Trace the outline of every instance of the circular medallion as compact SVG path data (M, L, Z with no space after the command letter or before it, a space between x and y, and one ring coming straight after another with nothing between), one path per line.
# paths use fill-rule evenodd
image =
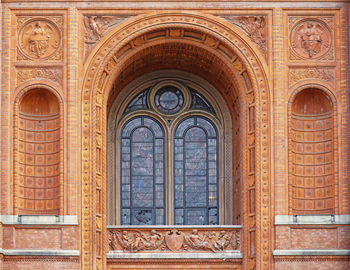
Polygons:
M184 100L184 98L182 92L176 87L172 85L168 85L161 87L156 93L154 99L155 104L157 109L161 112L165 114L174 114L180 111L183 106Z
M35 19L27 22L21 29L19 35L19 47L23 54L31 58L40 59L44 58L48 58L56 52L60 45L60 33L56 25L49 21L42 19Z
M290 38L291 42L291 46L296 54L303 58L318 58L324 55L330 50L332 43L331 33L327 26L324 23L317 20L305 20L296 24L292 29Z

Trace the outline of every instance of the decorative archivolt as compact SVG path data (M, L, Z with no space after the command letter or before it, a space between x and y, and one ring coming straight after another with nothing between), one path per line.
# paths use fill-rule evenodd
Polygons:
M102 269L105 254L102 242L106 235L104 227L106 223L103 213L105 213L105 183L106 175L105 162L106 141L102 139L102 145L97 144L96 138L100 137L105 138L105 127L106 119L105 108L113 83L120 73L123 62L130 58L137 50L148 46L149 42L165 43L170 39L191 43L205 50L214 52L227 66L230 73L237 76L223 77L223 79L235 78L231 85L239 85L240 104L246 105L246 94L254 93L254 102L250 105L252 109L249 115L250 126L249 135L254 137L257 131L259 140L258 144L251 145L250 152L258 161L249 175L252 185L250 189L254 198L251 218L246 221L251 234L248 238L253 251L250 255L252 259L246 262L255 265L260 269L270 269L270 216L270 200L269 187L270 183L269 162L269 104L268 99L269 91L265 72L267 68L263 58L257 59L261 54L247 45L251 42L246 38L232 31L230 24L212 16L205 16L180 13L171 14L167 13L154 15L138 16L123 24L123 28L112 30L108 36L103 37L89 56L85 65L86 71L82 90L82 113L83 133L82 144L82 205L83 209L82 224L82 263L83 269L88 269L92 261L97 269ZM91 237L96 237L98 244L93 249L91 245ZM223 94L229 96L233 88L225 88ZM93 260L93 250L96 250L96 260ZM240 117L249 117L243 113ZM260 180L255 184L255 178ZM242 142L243 148L247 144ZM236 98L230 102L235 102Z

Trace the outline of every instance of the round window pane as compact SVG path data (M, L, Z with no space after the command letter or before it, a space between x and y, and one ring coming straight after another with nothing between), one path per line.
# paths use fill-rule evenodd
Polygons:
M174 114L180 111L183 106L184 100L183 94L182 93L177 87L170 85L162 87L158 90L155 96L155 104L157 108L161 113L168 114Z

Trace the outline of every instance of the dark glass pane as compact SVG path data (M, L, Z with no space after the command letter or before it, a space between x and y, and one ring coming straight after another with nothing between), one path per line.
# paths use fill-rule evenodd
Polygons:
M120 164L121 170L121 224L147 225L156 224L164 224L164 210L165 204L164 193L164 164L165 160L164 151L164 132L160 125L154 119L144 116L139 116L132 119L124 125L121 133L124 137L121 140L121 160ZM160 217L156 215L163 213ZM154 138L157 133L157 139Z
M192 116L182 121L175 130L174 155L174 178L175 188L174 192L175 196L175 224L197 225L212 224L218 224L218 216L213 214L211 216L209 212L217 211L218 203L218 191L217 170L218 166L216 157L217 149L217 142L216 129L210 121L202 117L196 116Z
M208 225L207 216L208 209L206 208L189 208L191 209L186 209L185 212L186 225Z
M135 225L152 225L153 223L153 219L152 210L150 209L137 209L133 210L133 215L132 224Z

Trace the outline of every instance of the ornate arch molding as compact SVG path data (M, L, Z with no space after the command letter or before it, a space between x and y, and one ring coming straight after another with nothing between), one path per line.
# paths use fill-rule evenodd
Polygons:
M338 123L339 116L338 115L338 104L336 96L334 90L332 90L328 84L324 83L317 83L313 80L307 80L300 83L295 84L290 90L291 93L288 102L288 149L289 147L288 156L289 177L288 184L288 208L289 214L293 214L292 210L292 206L293 202L291 172L292 174L292 152L291 148L292 142L292 106L295 99L298 94L305 90L310 89L315 89L319 90L325 94L326 96L330 98L332 106L333 132L333 146L334 152L333 156L334 158L333 162L334 162L333 168L334 174L334 214L339 214L340 206L339 202L341 201L339 197L342 193L341 192L341 183L339 183L339 157L338 159L339 151L339 140L336 138L339 138L339 129L340 123Z
M106 208L104 195L106 174L106 162L105 158L106 144L106 110L107 100L112 88L113 81L120 71L119 65L122 59L128 58L129 53L137 46L136 41L142 42L144 35L161 29L172 28L194 29L203 34L204 40L197 38L197 42L205 43L208 39L208 47L217 50L222 60L229 64L231 72L239 74L247 87L240 89L241 102L247 103L248 114L251 118L251 126L248 130L248 136L249 152L254 163L254 167L248 180L250 186L254 186L255 193L252 208L256 209L256 215L249 217L244 213L244 224L251 224L250 231L254 233L254 237L250 238L253 252L248 253L248 244L244 250L246 263L254 267L255 260L257 269L270 269L271 253L270 233L271 228L270 205L270 140L269 136L271 122L270 118L269 91L267 68L264 58L244 35L237 30L233 30L228 23L209 15L188 14L180 13L166 13L140 16L131 21L122 24L107 36L103 38L89 57L84 68L85 75L82 86L82 218L82 269L105 269L106 220L104 212ZM170 32L166 38L172 37ZM248 242L248 236L243 240Z

